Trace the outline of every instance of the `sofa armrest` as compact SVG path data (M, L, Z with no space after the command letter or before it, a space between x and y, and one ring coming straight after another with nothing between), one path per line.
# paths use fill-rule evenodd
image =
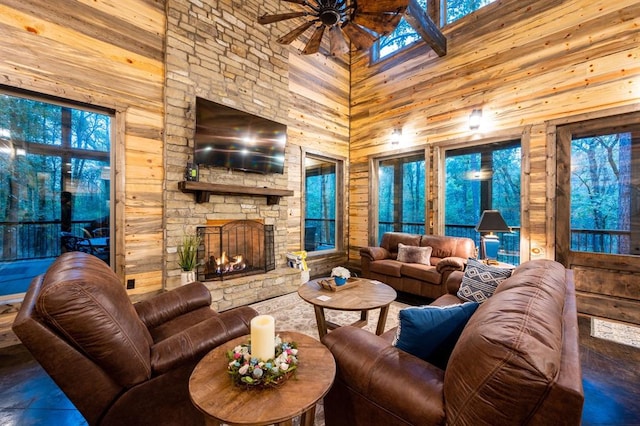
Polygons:
M360 253L361 257L365 257L372 261L386 259L392 257L390 252L384 248L380 247L365 247L360 249Z
M444 371L391 345L384 339L362 329L350 326L339 328L324 336L322 341L334 355L337 367L336 382L341 382L347 385L350 391L358 394L359 398L370 401L373 406L381 407L395 416L404 419L410 424L444 424L444 404L443 393Z
M230 340L250 333L250 320L258 314L254 309L244 306L223 312L216 316L201 322L161 341L151 347L151 366L153 375L161 374L184 364L201 358L207 353L218 346Z
M199 282L191 283L134 304L135 309L143 323L149 328L153 328L188 312L211 305L211 294L205 285Z
M464 272L460 271L452 271L448 276L446 282L446 288L448 294L456 295L461 285L463 276L464 276Z
M442 259L437 263L436 267L437 271L441 274L446 271L450 272L455 271L464 271L467 261L467 259L459 257L447 257Z

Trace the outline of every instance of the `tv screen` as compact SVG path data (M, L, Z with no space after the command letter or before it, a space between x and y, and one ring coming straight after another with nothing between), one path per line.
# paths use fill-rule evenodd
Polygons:
M283 173L287 129L285 125L201 98L196 98L196 125L194 162L198 164L261 173Z

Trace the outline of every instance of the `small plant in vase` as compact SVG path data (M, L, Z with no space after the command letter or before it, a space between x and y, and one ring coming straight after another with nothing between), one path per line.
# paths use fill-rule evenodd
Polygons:
M335 282L338 286L344 285L351 276L351 274L349 270L343 267L337 267L333 268L331 273L331 277L333 277Z
M181 275L181 284L183 285L187 283L195 281L195 269L197 265L197 251L201 241L200 237L196 235L184 235L183 238L182 243L178 248L178 263L183 272Z

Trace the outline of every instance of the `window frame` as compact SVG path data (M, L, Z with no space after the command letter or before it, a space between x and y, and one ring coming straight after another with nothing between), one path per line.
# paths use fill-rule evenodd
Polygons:
M321 161L330 162L335 164L336 185L335 214L335 247L331 249L308 251L307 255L312 257L344 252L345 250L345 238L344 219L345 215L344 208L345 204L344 185L344 170L346 159L340 156L332 155L319 151L309 150L302 148L301 165L301 209L300 213L301 235L300 247L305 248L306 234L305 230L306 220L306 158L309 157Z
M631 127L635 129L640 129L640 112L632 112L586 120L556 126L556 191L556 210L555 221L556 259L564 265L585 264L592 264L596 261L603 264L614 264L638 265L640 261L640 254L626 253L611 253L573 250L571 246L571 200L572 196L571 189L571 147L574 137L584 138L613 133L625 133ZM635 232L632 228L629 232Z
M481 162L481 170L485 170L486 166L491 165L491 171L493 174L493 155L496 150L508 149L518 147L523 153L524 147L523 140L519 137L513 138L496 138L479 143L473 144L465 144L461 146L443 146L441 149L441 168L443 177L441 186L442 214L441 226L443 235L447 235L446 232L446 191L447 185L445 180L446 174L446 160L451 157L448 153L455 151L457 156L473 154L480 154ZM523 259L522 233L523 223L523 218L522 195L524 188L523 172L525 157L521 154L520 171L520 192L518 195L518 203L520 223L517 227L507 221L511 228L518 228L518 252L509 254L500 254L506 263L515 264L512 257L518 256L518 263L522 263ZM493 194L492 179L480 179L480 210L478 213L478 221L484 210L495 208L493 204ZM482 237L478 234L477 238L473 238L478 248Z
M109 116L109 124L110 142L109 151L97 151L93 152L82 148L43 144L35 142L24 142L29 148L29 154L45 155L60 157L62 162L65 158L83 159L109 162L109 194L110 238L109 245L110 249L109 260L110 267L117 272L120 268L115 251L122 245L116 231L120 228L116 223L116 219L122 216L116 212L123 209L118 207L116 202L118 194L122 194L123 183L122 166L116 162L117 152L124 150L122 139L119 135L124 131L122 111L76 101L61 98L45 94L3 85L0 85L0 94L49 104L71 110L77 110ZM17 293L0 296L0 306L6 303L20 303L26 293ZM61 171L65 170L67 166L63 164Z
M369 201L370 207L368 220L369 224L368 235L368 246L377 246L380 240L379 229L379 207L380 203L379 196L379 166L381 162L395 159L412 157L418 155L422 155L424 159L424 180L425 178L424 186L425 190L424 199L424 211L425 233L431 233L431 223L428 218L430 214L429 203L429 183L430 161L428 147L416 147L416 149L405 151L399 151L383 155L373 155L369 157L369 191L370 197Z

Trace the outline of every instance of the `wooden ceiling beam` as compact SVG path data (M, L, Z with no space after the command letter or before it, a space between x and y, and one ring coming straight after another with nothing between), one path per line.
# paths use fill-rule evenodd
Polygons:
M411 25L427 44L441 57L446 55L447 51L447 42L446 38L422 7L418 4L417 0L410 0L404 16L405 20Z

